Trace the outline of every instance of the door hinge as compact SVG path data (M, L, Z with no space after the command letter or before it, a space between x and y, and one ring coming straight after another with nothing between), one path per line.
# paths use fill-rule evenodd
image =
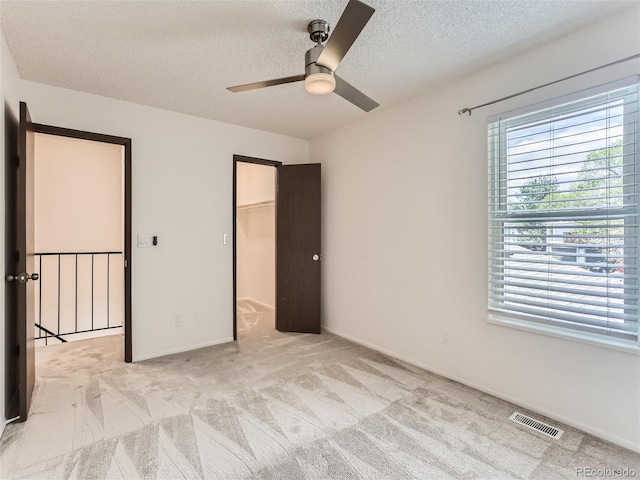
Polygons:
M124 266L125 268L128 267L128 260L125 259L124 262Z
M17 250L16 249L15 256L15 262L16 264L19 263L20 259L20 252Z

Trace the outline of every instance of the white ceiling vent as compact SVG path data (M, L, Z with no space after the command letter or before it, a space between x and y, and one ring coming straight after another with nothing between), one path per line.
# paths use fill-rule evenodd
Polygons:
M554 427L541 422L518 412L514 412L509 418L515 422L537 431L551 437L555 439L559 439L562 435L564 431Z

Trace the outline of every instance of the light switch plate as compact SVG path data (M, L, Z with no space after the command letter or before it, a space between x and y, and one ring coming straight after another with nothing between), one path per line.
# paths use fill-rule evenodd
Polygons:
M152 235L146 234L138 234L137 237L137 247L140 248L144 248L151 247L152 245Z

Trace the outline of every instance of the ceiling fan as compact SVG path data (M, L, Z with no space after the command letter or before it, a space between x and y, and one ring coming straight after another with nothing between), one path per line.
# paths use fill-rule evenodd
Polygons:
M331 37L329 38L330 25L325 20L313 20L307 25L311 40L317 44L307 51L305 57L305 74L229 87L227 89L234 93L300 81L305 81L305 90L311 94L320 95L334 92L366 112L376 108L379 104L336 75L335 71L345 55L376 10L358 0L350 0L338 22ZM321 44L328 39L326 46Z

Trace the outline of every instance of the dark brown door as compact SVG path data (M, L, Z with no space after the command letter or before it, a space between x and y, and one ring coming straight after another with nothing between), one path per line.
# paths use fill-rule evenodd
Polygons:
M303 164L299 165L278 165L277 197L276 252L276 329L280 331L293 332L320 333L320 202L321 168L320 164Z
M5 257L6 273L15 273L18 267L16 262L17 240L16 236L18 215L17 209L18 169L18 157L19 153L18 140L19 121L10 109L5 107L5 232ZM5 415L8 420L19 416L19 398L20 393L17 321L16 323L18 302L17 288L14 283L5 281L5 400Z
M7 306L5 321L7 325L7 332L12 338L7 337L7 418L19 417L20 421L25 421L28 415L35 379L35 350L34 346L35 304L33 280L37 280L37 275L31 275L34 271L34 220L33 209L34 187L34 129L26 104L21 101L17 145L17 157L6 152L6 189L7 193L6 212L7 225L6 236L6 266L7 270L5 278Z

